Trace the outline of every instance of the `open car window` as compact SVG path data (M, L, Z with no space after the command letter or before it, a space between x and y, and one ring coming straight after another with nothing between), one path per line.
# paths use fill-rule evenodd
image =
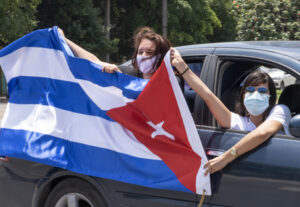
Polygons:
M193 115L194 109L194 105L196 96L196 92L192 89L186 81L184 81L184 96L188 105L190 111ZM202 70L203 62L202 60L198 60L196 61L191 61L187 62L188 65L191 70L192 70L199 78Z
M281 104L285 104L289 107L292 116L300 113L300 102L294 99L299 96L300 92L300 87L299 80L291 74L287 72L282 69L271 66L253 62L249 61L225 61L220 64L220 68L217 94L221 99L224 104L228 107L230 111L237 112L236 107L240 97L240 91L246 78L251 72L256 70L268 73L273 80L275 84L277 96L277 104L280 99L282 93L284 92L285 96L284 101L281 101ZM288 94L286 94L286 88L292 88ZM297 88L299 87L298 92L296 92L296 85L298 85Z

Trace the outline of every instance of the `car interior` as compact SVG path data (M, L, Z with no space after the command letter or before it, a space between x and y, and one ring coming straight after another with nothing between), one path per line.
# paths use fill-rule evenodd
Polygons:
M300 84L294 84L286 87L282 92L279 98L278 103L280 104L284 104L288 106L291 112L292 117L298 114L300 114L300 103L299 99L300 91Z

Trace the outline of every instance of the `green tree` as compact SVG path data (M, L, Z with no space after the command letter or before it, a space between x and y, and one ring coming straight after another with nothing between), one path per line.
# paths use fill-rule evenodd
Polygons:
M0 0L0 47L2 47L22 36L32 31L37 23L35 16L37 6L40 2L40 0Z
M234 7L234 11L238 17L237 32L237 40L300 40L300 5L299 0L280 0L282 1L274 0L236 0L233 1Z
M104 9L103 11L95 7L92 0L71 0L73 1L65 0L43 0L39 6L37 15L39 20L38 28L44 28L51 27L56 25L63 29L67 37L89 51L90 51L102 59L104 59L105 53L111 53L116 52L117 49L118 39L109 40L105 37L106 31L104 24L101 17L103 15Z
M212 0L210 4L212 9L216 14L221 23L221 27L214 27L214 30L213 35L208 38L210 42L220 42L231 41L235 40L236 34L236 24L237 26L236 18L232 10L233 10L233 5L232 0Z
M174 0L172 1L168 1L168 38L174 46L206 42L208 41L208 36L213 34L214 28L221 26L220 22L214 12L210 7L208 0ZM151 26L157 33L162 33L162 1L152 0L128 0L124 1L120 0L112 0L112 21L113 27L111 31L111 35L120 39L118 51L113 57L120 62L130 58L133 50L132 45L132 37L133 33L138 27L145 26Z
M138 0L140 1L132 0L128 0L124 1L120 0L111 0L112 8L112 17L111 21L112 23L111 36L116 37L120 40L118 50L115 54L112 55L112 59L118 62L122 62L129 59L133 52L133 46L132 38L134 31L138 28L142 26L149 26L160 32L159 28L161 24L161 1L151 0Z
M169 2L168 35L169 40L175 45L179 45L201 43L208 42L208 36L213 35L214 29L221 26L221 23L215 13L211 8L209 2L205 0L177 0Z

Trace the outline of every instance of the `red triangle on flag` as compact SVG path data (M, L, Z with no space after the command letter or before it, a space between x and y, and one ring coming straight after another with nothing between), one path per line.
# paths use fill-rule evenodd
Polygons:
M201 165L201 157L193 151L188 139L187 135L176 98L171 84L166 66L163 61L161 65L137 99L134 101L129 103L125 106L109 110L107 113L110 117L131 131L139 141L145 145L148 149L159 157L174 173L182 184L191 191L196 192L196 180L197 174Z

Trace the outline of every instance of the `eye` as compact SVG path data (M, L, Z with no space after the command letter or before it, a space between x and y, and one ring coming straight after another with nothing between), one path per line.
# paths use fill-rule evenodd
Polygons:
M151 56L154 55L154 51L147 51L146 54L147 56Z
M255 87L253 86L249 86L245 88L246 92L254 92L255 91Z
M257 90L258 92L263 93L267 93L268 89L267 91L267 88L263 87L259 87Z

